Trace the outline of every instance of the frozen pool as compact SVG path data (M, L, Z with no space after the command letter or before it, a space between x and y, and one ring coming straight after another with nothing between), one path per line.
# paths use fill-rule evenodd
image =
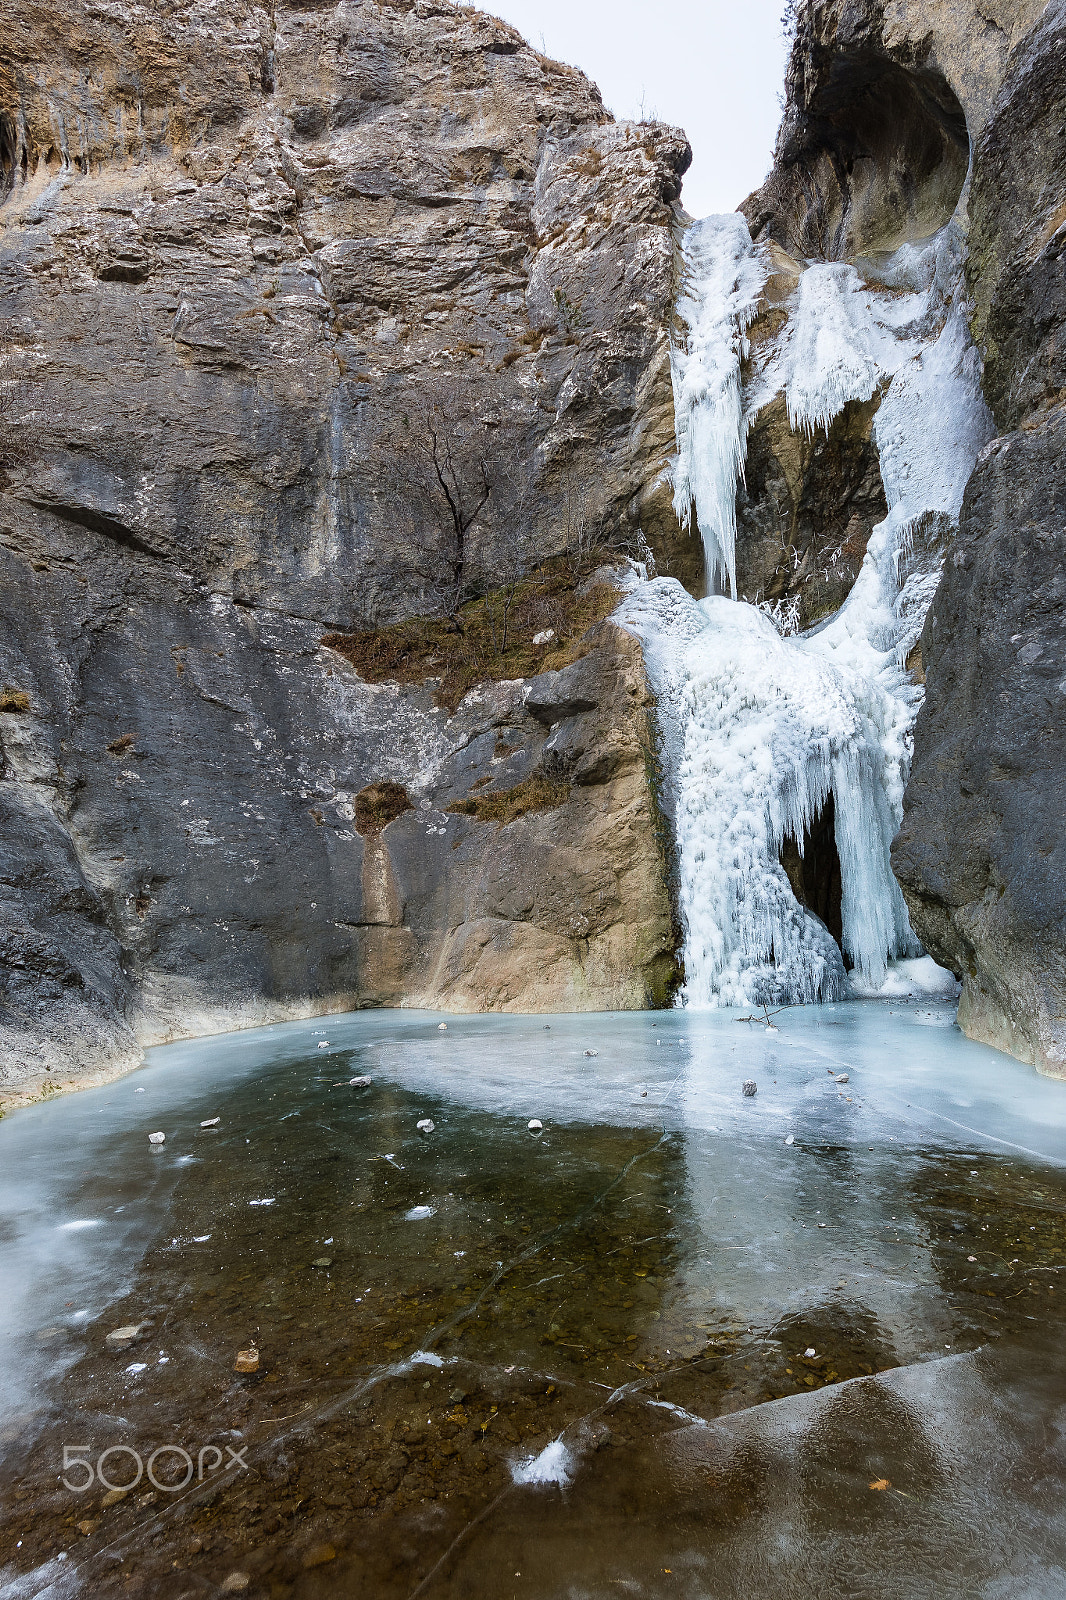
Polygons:
M898 1001L781 1011L774 1030L728 1013L464 1018L372 1011L166 1047L121 1082L17 1113L0 1124L0 1387L3 1469L0 1595L456 1597L667 1595L746 1600L839 1596L1048 1597L1066 1593L1061 1312L1066 1264L1066 1087L961 1037L948 1007ZM118 1351L104 1342L120 1326L140 1331ZM239 1351L258 1355L257 1371L234 1371Z

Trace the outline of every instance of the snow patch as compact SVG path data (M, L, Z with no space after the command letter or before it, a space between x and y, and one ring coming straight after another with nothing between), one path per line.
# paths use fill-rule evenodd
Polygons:
M550 1442L538 1455L512 1464L512 1478L516 1485L540 1485L555 1484L561 1487L568 1486L576 1469L576 1460L561 1439Z
M941 967L929 955L890 963L884 983L878 988L867 987L858 974L851 974L850 986L857 998L893 998L910 996L930 999L957 1000L961 988L953 973Z

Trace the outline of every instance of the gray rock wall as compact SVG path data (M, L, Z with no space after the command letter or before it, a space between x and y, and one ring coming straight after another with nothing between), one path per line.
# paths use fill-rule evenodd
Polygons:
M0 1089L17 1092L130 1063L145 1041L364 1003L591 1007L656 1003L668 990L675 944L653 790L645 769L647 690L625 643L585 646L601 675L595 703L625 757L569 789L563 806L500 825L438 810L486 774L499 781L501 728L533 772L550 731L523 709L523 685L491 690L450 716L426 689L365 685L321 637L453 610L460 599L579 540L634 547L672 438L667 333L674 288L674 209L689 151L676 129L613 123L585 78L536 54L509 28L462 6L358 1L327 9L303 6L203 8L6 4L0 10L0 800L2 809ZM414 808L369 840L353 827L353 796L381 780L406 785ZM567 882L573 930L557 908Z

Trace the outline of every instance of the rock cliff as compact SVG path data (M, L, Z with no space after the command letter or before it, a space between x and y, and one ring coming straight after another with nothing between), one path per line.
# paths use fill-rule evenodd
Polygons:
M670 502L660 474L674 435L668 371L676 204L689 151L676 129L613 122L586 78L537 54L507 26L462 6L418 0L210 7L7 3L0 52L0 925L2 1090L16 1092L133 1062L145 1041L363 1004L595 1008L662 1003L673 980L676 946L647 726L649 697L635 645L577 597L597 563L637 551ZM573 579L542 654L444 704L429 659L420 682L367 679L340 646L424 616L460 633L478 597L522 594L561 563Z
M951 529L943 577L914 659L915 677L925 684L903 824L892 855L916 931L931 953L964 981L959 1020L967 1032L1058 1075L1066 1074L1066 860L1060 834L1066 791L1063 606L1066 593L1063 329L1066 299L1062 260L1066 212L1066 7L1060 2L928 5L921 0L817 0L799 7L787 85L787 106L771 178L743 207L754 235L770 244L785 289L793 260L808 256L876 263L899 244L924 238L954 217L966 247L973 334L985 363L983 389L1001 435L985 450L970 481L957 532ZM824 559L824 531L835 521L861 558L877 487L868 422L856 414L822 444L829 471L803 452L780 419L760 418L748 453L753 467L738 509L738 564L748 594L793 602L800 625L815 618L818 583L840 575L840 563ZM759 321L777 314L771 278ZM813 501L817 515L805 534L802 508Z
M1013 53L974 150L969 265L975 332L985 356L985 389L1001 436L988 447L969 484L958 540L922 638L928 697L916 731L915 761L895 860L917 931L933 952L965 978L959 1020L967 1032L1059 1076L1066 1076L1066 533L1066 79L1066 4L1055 0Z

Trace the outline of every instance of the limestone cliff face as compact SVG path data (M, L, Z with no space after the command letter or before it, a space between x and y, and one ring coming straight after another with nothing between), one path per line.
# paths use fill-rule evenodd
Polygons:
M645 764L647 691L630 643L610 628L584 643L585 709L558 708L573 760L544 751L560 730L527 708L528 680L474 691L451 715L428 687L368 684L320 640L421 614L437 616L571 546L631 548L663 499L661 470L673 436L667 336L674 290L673 218L689 150L676 129L613 123L586 78L535 53L508 27L462 6L406 0L275 6L101 8L71 0L58 6L6 4L0 48L0 885L3 1088L135 1060L143 1041L358 1004L591 1008L656 1003L668 991L675 944L654 795ZM443 810L486 777L519 783L551 767L559 805L502 823ZM361 834L355 797L385 781L405 787L412 809Z

